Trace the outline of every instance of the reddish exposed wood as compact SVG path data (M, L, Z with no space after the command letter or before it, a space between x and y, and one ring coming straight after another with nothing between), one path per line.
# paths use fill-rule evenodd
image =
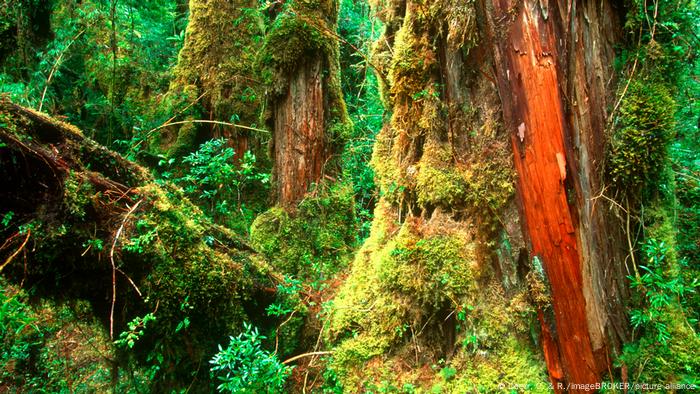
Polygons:
M541 308L538 312L538 320L540 324L541 332L541 337L544 357L547 364L555 392L561 392L557 383L564 381L564 372L561 363L558 347L554 339L550 329L544 318L544 314Z
M323 70L321 59L317 59L300 68L291 79L285 96L278 101L274 110L274 154L275 166L274 173L278 202L284 206L292 206L302 198L311 184L321 179L323 167L329 157L329 150L326 145L324 131L324 95Z
M579 182L578 173L572 173L570 160L571 150L567 148L567 139L571 128L566 108L567 99L562 88L568 82L561 77L561 69L566 70L565 31L567 16L555 2L527 1L518 5L503 0L495 2L495 30L505 29L504 37L496 39L499 86L507 128L511 127L515 166L518 174L518 189L526 229L531 245L531 252L541 260L551 287L551 296L555 327L550 327L540 312L544 351L551 379L555 388L561 383L594 383L600 381L601 373L608 368L607 359L599 356L606 353L598 311L586 307L596 302L590 295L590 270L585 277L580 242L580 223L577 211L570 209L566 185Z

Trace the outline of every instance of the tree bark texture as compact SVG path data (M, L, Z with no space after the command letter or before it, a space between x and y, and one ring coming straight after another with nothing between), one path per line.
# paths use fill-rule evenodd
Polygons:
M621 232L615 219L606 215L605 204L594 197L601 192L607 110L613 96L613 48L620 31L618 12L607 2L574 1L568 4L544 0L523 2L495 1L489 22L492 28L499 88L506 128L510 130L515 165L518 175L518 193L531 254L541 259L551 286L554 320L549 322L541 316L544 350L553 383L599 383L602 374L611 368L609 354L616 349L625 336L622 300L625 296Z
M411 1L390 3L380 10L387 27L384 36L377 42L376 62L384 67L389 81L383 93L393 112L392 120L378 136L374 163L385 198L398 209L399 221L403 215L434 216L433 211L451 212L452 219L469 221L476 216L480 239L498 245L499 234L504 234L515 253L505 253L501 246L483 248L482 258L490 256L505 291L516 289L539 263L550 291L548 305L538 304L543 352L554 388L565 387L567 383L595 383L612 368L610 359L627 336L623 301L627 298L624 265L626 244L619 219L610 213L609 203L602 198L608 110L615 102L614 45L621 40L622 12L610 2L531 0L479 0L475 1L444 1L428 7ZM517 210L504 201L495 185L508 185L508 179L515 179ZM423 178L437 169L448 176L432 189ZM455 187L454 195L441 198L440 193L425 195L427 189L436 192L448 190L453 179L456 185L466 184L466 192ZM513 169L518 176L489 183L478 177L493 180ZM432 97L439 97L440 104L431 103ZM499 223L490 227L488 217Z
M274 110L274 155L276 183L278 200L284 205L299 201L313 183L321 179L323 168L331 153L325 141L324 96L323 68L321 59L313 59L308 66L301 67L291 79L286 93L277 103Z

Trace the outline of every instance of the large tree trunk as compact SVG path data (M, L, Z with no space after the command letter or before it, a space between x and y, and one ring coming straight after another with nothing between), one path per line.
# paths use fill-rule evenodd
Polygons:
M300 200L307 191L311 184L320 180L323 168L329 158L331 153L325 138L323 69L321 59L313 59L308 66L303 67L291 78L287 92L277 103L274 110L274 155L277 198L282 205L288 205Z
M276 185L276 200L281 206L292 207L301 200L311 185L320 181L325 173L334 171L328 165L333 155L340 151L344 128L349 127L344 101L340 90L338 56L338 43L336 32L338 7L337 0L322 2L319 6L311 6L304 3L292 3L281 15L275 15L275 10L268 10L275 20L265 42L261 57L262 74L269 76L268 85L269 105L268 122L273 129L272 154L274 159L273 180Z
M573 2L567 5L544 1L527 1L520 5L507 1L495 1L490 21L496 46L497 76L506 127L510 132L518 178L518 193L531 254L542 260L552 291L553 322L540 318L544 335L556 332L555 338L546 338L542 343L553 383L599 383L602 374L611 368L609 352L616 349L625 337L622 299L624 295L622 259L619 246L623 243L616 222L606 215L605 202L594 199L602 187L602 166L604 158L606 116L613 90L613 47L619 34L617 12L606 2Z
M378 301L406 295L402 284L421 282L408 276L434 266L429 254L411 260L414 268L384 284L386 262L401 266L403 256L439 234L442 238L456 236L466 242L461 249L473 263L453 275L482 278L470 287L434 289L439 294L448 293L453 305L413 304L406 300L396 301L394 314L410 305L411 326L431 327L429 316L444 314L439 332L449 332L450 310L459 313L461 305L472 304L478 331L488 333L493 324L478 311L508 309L526 292L537 312L542 350L554 390L564 391L569 383L600 383L603 373L611 371L611 357L625 337L623 301L626 297L623 270L624 244L618 221L611 215L606 202L595 197L601 192L608 108L614 90L613 47L620 35L618 12L608 3L576 1L564 6L543 0L518 3L505 0L443 1L428 6L411 0L385 4L378 10L388 28L378 42L375 58L388 74L383 96L392 109L392 120L378 136L373 159L383 196L377 208L373 233L355 262L354 270L336 302L340 305L373 298ZM377 333L393 338L385 323L375 323L339 310L331 329L341 332L354 324L367 328L358 337L367 344L378 341ZM515 337L526 343L518 322L505 319L501 324ZM471 365L505 362L497 359L473 359ZM496 282L505 294L496 298L489 291ZM406 244L407 232L421 241ZM355 345L348 339L339 345L342 350ZM397 348L396 338L379 342ZM371 318L390 322L389 315ZM512 200L512 184L518 189ZM508 348L489 351L508 353Z

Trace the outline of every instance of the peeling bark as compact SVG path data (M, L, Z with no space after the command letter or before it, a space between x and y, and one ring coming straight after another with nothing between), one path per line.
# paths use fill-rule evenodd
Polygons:
M274 153L277 196L281 205L290 205L300 200L306 192L311 184L320 180L324 165L331 155L325 141L324 114L324 88L321 59L315 59L306 67L302 67L290 81L287 92L277 103L274 114Z
M622 319L623 275L619 267L622 260L613 242L621 238L615 222L604 215L602 207L595 211L594 195L598 193L602 183L600 167L603 161L605 113L612 77L613 42L618 28L614 10L607 4L578 4L575 0L564 9L556 2L527 1L520 5L505 0L493 2L494 13L489 19L498 67L497 77L506 127L512 130L511 139L518 178L518 189L526 233L531 245L531 253L542 261L552 292L553 321L549 321L540 310L544 350L554 388L559 383L596 383L611 366L608 354L618 346L625 333L616 320ZM576 6L582 6L582 12L577 13Z

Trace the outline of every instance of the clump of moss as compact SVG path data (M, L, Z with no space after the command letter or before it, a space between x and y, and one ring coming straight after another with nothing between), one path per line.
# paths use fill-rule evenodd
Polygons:
M275 20L266 37L258 62L264 68L262 74L265 82L272 87L275 93L281 94L287 85L289 76L310 59L318 56L325 57L337 57L337 44L335 39L325 30L329 29L322 20L308 21L309 16L284 13ZM315 23L322 24L315 27Z
M321 184L303 200L299 204L295 211L291 212L279 207L274 207L257 217L251 227L251 243L256 250L268 259L274 267L286 274L302 278L313 277L320 279L327 279L333 274L346 266L355 244L356 225L352 187L347 184L339 183L329 186Z
M453 380L442 384L444 390L469 391L479 383L488 388L497 387L499 375L507 372L524 382L546 382L544 364L529 347L529 322L533 313L523 289L520 296L506 298L490 269L481 265L474 230L465 224L451 220L447 215L436 216L427 223L418 218L409 218L403 223L397 223L397 213L384 198L377 207L370 236L357 254L349 276L331 305L331 321L327 337L336 344L329 366L346 391L355 391L388 384L398 387L405 384L427 387L441 380L438 369L427 376L410 378L406 375L384 374L377 372L398 367L392 362L398 358L411 365L410 370L419 370L448 354L453 355L452 365L458 368L458 377L465 380L456 387ZM471 374L472 369L479 367L494 369L493 373ZM454 328L454 339L444 335ZM420 356L415 355L417 345L421 349ZM504 344L515 333L514 340ZM373 373L366 373L369 364Z
M647 190L657 184L667 164L668 146L675 134L675 102L664 84L634 80L630 82L627 94L623 98L616 121L614 134L612 138L608 161L608 173L614 183L621 192L630 191Z

